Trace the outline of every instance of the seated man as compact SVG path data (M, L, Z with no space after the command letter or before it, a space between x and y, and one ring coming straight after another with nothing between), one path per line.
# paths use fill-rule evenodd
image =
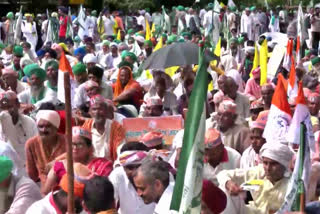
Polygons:
M68 194L68 177L66 173L62 178L59 185L60 189L53 191L48 194L42 199L32 204L26 212L26 214L43 213L50 214L54 214L67 213L68 203L67 204ZM81 205L81 203L85 186L84 184L80 182L75 179L74 182L74 208L75 214L79 214L84 209ZM77 170L76 168L75 171Z
M9 90L9 89L13 91L18 94L26 90L27 89L29 89L29 85L26 83L22 82L18 80L18 73L12 69L10 68L4 68L6 69L2 69L2 78L4 82L5 86L5 90Z
M216 178L217 175L220 171L225 170L235 169L239 167L240 163L240 159L241 157L239 153L235 150L229 147L223 145L219 131L215 129L211 128L206 131L205 138L205 162L204 167L203 178L211 181L216 185L218 185L218 182Z
M250 123L250 136L251 144L243 153L240 162L240 168L246 169L252 167L256 166L261 163L261 160L259 156L260 150L261 148L266 142L265 138L263 138L263 132L267 121L268 113L270 111L262 111L258 116L257 120Z
M119 159L120 166L116 167L110 174L109 178L112 183L114 187L115 197L117 203L119 203L119 207L118 212L124 214L146 214L153 213L155 207L154 203L149 204L145 204L142 200L137 193L135 185L133 181L133 176L136 171L143 161L147 155L147 150L148 148L141 143L137 142L131 142L124 145L121 149L121 153Z
M234 80L233 78L229 77L228 76L225 82L225 86L224 86L226 91L225 95L226 95L233 100L236 105L236 112L238 116L237 121L238 124L242 124L245 123L245 118L247 118L250 116L249 107L250 105L248 97L238 92L238 86Z
M161 98L157 96L153 96L155 97L149 97L146 102L145 105L145 109L143 115L143 117L158 117L163 115L164 114L163 105Z
M155 85L153 91L151 89L146 95L145 93L144 99L145 103L150 97L156 96L160 97L163 103L164 110L168 115L172 115L177 114L177 97L171 92L167 90L166 81L164 78L161 77L156 80ZM143 103L140 109L139 115L141 116L143 115L145 111L146 105L147 104ZM154 91L155 91L155 93L151 93Z
M26 210L30 206L35 202L41 199L41 196L39 188L32 180L26 177L22 176L18 176L11 173L13 167L13 163L10 159L5 156L0 156L0 166L1 170L0 183L1 188L0 197L0 213L15 214L24 214Z
M238 115L237 116L236 109L236 105L233 101L229 100L225 100L220 103L218 110L217 119L217 127L221 134L224 145L232 148L236 150L241 154L242 154L245 149L249 146L250 142L249 135L250 137L250 131L247 127L235 123Z
M318 131L320 127L319 122L319 118L320 100L320 95L317 93L311 93L308 97L308 106L311 116L311 121L313 126L313 130L314 132Z
M114 188L111 182L105 177L98 176L94 176L94 177L89 179L86 183L84 188L83 197L83 204L82 204L85 210L88 211L93 214L95 213L104 214L116 214L117 212L115 208L114 189Z
M137 193L143 200L145 204L150 204L153 202L157 203L155 208L154 213L161 214L166 214L170 213L170 207L173 191L174 185L174 181L170 182L170 175L167 163L162 161L156 161L145 159L141 165L136 172L133 178ZM149 191L153 189L155 191Z
M91 131L92 135L92 142L94 149L94 155L97 157L103 157L114 162L117 158L117 150L119 146L124 143L125 137L125 131L123 127L117 122L113 120L107 119L110 117L109 106L105 98L100 95L93 97L90 101L90 109L89 111L92 119L88 119L84 122L83 127Z
M113 101L117 104L121 105L124 104L128 104L133 105L138 109L139 109L141 104L140 102L143 98L142 89L139 83L133 79L132 72L132 64L129 63L125 61L124 61L119 64L119 72L118 77L116 81L117 82L113 84L113 93L114 98Z
M57 92L58 78L59 67L59 63L55 60L49 60L45 65L45 69L47 76L47 81L45 83L46 86L56 92Z
M19 100L22 105L21 106L23 110L24 108L24 112L28 113L33 110L38 109L42 103L46 102L50 102L56 105L58 101L56 96L56 92L46 86L44 86L44 82L46 78L46 72L36 64L29 64L31 65L27 65L24 69L24 72L28 78L30 83L30 89L26 90L18 95Z
M86 67L83 63L79 62L81 63L78 63L72 67L72 71L74 75L77 87L83 83L87 81L88 77L87 70L86 71Z
M100 89L100 93L104 98L113 100L112 99L113 97L112 89L113 88L103 81L102 82L103 73L103 69L99 68L101 67L93 66L88 69L88 79L93 81L97 83L98 84ZM80 107L83 104L89 101L90 99L87 94L86 91L86 83L82 83L77 89L75 93L74 102L76 107Z
M245 93L249 98L250 101L256 100L260 98L261 98L261 94L260 77L260 66L252 71L252 78L251 78L247 81L245 89Z
M14 149L23 163L26 161L25 146L27 140L37 135L38 133L37 127L35 121L30 117L19 112L20 104L16 94L12 91L7 91L0 94L0 108L2 111L0 114L0 124L1 130L0 135L0 139L5 142L11 145Z
M228 199L233 201L227 208L230 214L237 213L246 213L248 214L255 213L263 214L276 212L281 206L284 201L288 183L290 178L285 176L293 156L293 152L289 147L278 142L264 144L260 151L260 156L262 159L262 164L252 168L246 169L239 169L222 171L217 177L221 188L225 188L228 193ZM253 199L248 205L244 205L242 199L233 197L232 200L230 194L235 196L242 192L241 184L252 181L253 180L260 180L262 181L257 190L251 192ZM236 204L240 204L239 206L231 208ZM235 202L235 200L240 200Z
M31 138L26 142L25 151L26 149L26 166L27 172L30 178L36 182L41 181L42 186L45 183L47 175L53 164L56 158L66 152L65 137L57 132L60 124L60 118L58 113L54 111L50 110L40 110L36 116L39 135Z
M272 84L270 83L268 83L264 85L261 88L261 101L263 102L264 106L264 110L269 110L271 106L273 94L274 94L274 88Z

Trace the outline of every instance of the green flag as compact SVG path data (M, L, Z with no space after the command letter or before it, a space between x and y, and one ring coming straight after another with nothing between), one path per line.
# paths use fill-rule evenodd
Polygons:
M208 76L207 69L207 64L204 59L204 53L202 47L200 50L199 62L199 66L192 93L189 102L188 110L185 127L182 150L181 153L176 181L170 207L171 210L177 211L180 213L192 213L196 214L200 213L201 209L202 178L203 166L204 146L205 124L205 102L207 94L207 90L208 86L207 81Z

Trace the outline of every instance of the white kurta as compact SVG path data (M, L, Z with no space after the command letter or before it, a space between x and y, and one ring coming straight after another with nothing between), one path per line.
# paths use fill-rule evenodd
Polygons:
M9 114L5 112L1 112L0 115L0 140L8 143L12 146L19 156L20 159L25 163L26 159L25 150L25 144L28 139L37 135L38 133L37 127L35 121L28 116L21 114L19 114L19 118L17 123L14 125L11 118L10 114Z
M23 34L23 36L27 39L25 40L31 44L31 49L35 50L38 41L38 37L36 27L36 23L34 22L31 23L26 21L23 21L21 24L21 30Z
M169 184L163 193L161 197L156 206L153 214L169 214L170 212L170 206L173 192L174 186L174 182L170 182Z
M113 183L116 203L120 202L120 206L118 210L118 214L149 214L153 213L156 204L155 203L147 204L149 205L144 204L144 203L141 197L139 197L135 189L129 180L122 166L121 166L114 169L109 176L109 180Z
M249 40L253 40L253 19L250 15L248 16L244 13L241 17L241 21L240 32L242 33L244 33L242 32L247 33L248 37Z
M45 87L45 94L43 99L35 103L34 106L38 109L42 103L49 102L53 103L55 106L58 102L58 101L57 97L56 92L51 89L47 87ZM25 104L31 104L31 89L28 89L19 94L18 95L19 102Z

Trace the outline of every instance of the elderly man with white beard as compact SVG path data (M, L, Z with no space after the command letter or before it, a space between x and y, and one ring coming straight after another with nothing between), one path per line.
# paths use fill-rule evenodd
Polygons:
M20 105L19 101L18 101L16 93L12 91L8 91L0 93L0 107L1 111L0 116L0 140L9 143L17 153L21 161L25 163L26 159L25 150L25 144L28 139L37 135L38 133L37 127L35 121L28 116L19 113L19 109Z
M46 78L46 72L38 65L34 63L26 66L23 71L28 78L30 85L30 89L26 90L18 95L18 98L21 104L21 108L23 109L24 113L28 113L34 110L39 108L42 103L49 102L53 103L54 105L57 104L58 100L57 99L56 92L54 91L50 88L44 85L44 82Z

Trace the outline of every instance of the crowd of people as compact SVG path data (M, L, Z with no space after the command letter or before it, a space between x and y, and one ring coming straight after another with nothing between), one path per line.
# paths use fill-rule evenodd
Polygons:
M65 129L67 121L60 75L66 63L71 66L72 146L74 177L74 193L75 213L126 214L169 214L172 197L183 143L184 129L177 131L171 145L159 130L152 130L140 136L138 141L128 141L123 121L128 118L167 117L179 115L186 120L188 106L197 72L197 65L188 64L170 68L144 70L143 65L146 59L160 48L179 43L197 43L201 40L213 44L212 51L219 45L218 61L210 62L208 68L209 86L206 102L206 128L204 142L203 178L201 201L201 214L252 214L276 213L285 201L285 197L296 157L297 147L282 141L268 142L263 135L279 75L289 78L290 70L284 62L280 63L274 76L268 76L267 83L261 85L262 67L254 65L255 54L266 40L270 59L277 47L287 49L288 39L296 47L298 39L298 7L292 7L267 9L263 7L237 8L235 4L217 5L210 3L203 8L196 4L189 7L177 6L170 9L160 8L152 13L147 9L127 13L105 9L100 12L81 7L79 14L60 6L55 12L45 14L17 13L9 12L1 22L0 65L0 213L13 214L54 214L67 213L68 181ZM306 213L318 213L320 209L319 195L320 167L319 159L320 59L318 50L320 38L320 5L311 5L304 10L303 25L304 38L301 42L301 60L294 65L297 79L302 82L304 93L309 110L317 148L311 153L312 164L306 194ZM243 184L258 181L258 188L245 190ZM296 106L296 100L289 99L289 103L293 114ZM295 57L296 48L292 50Z

